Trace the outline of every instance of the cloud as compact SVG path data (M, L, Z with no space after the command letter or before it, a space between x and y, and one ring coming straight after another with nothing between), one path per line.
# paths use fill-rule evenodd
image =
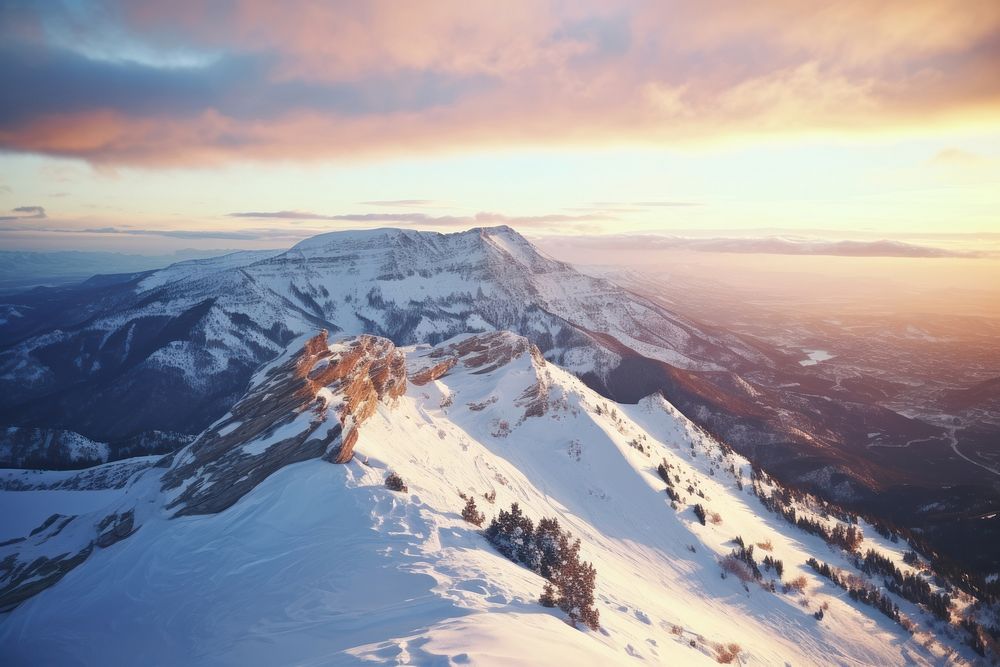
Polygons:
M24 217L38 219L42 219L46 218L46 212L44 208L40 206L21 206L13 209L14 212L24 214Z
M388 212L368 213L353 213L326 215L309 212L285 210L266 212L239 212L229 213L228 218L275 219L291 221L314 221L318 220L357 223L369 225L385 223L434 227L471 227L500 225L523 226L556 226L567 223L583 223L613 220L611 216L599 213L572 215L551 214L530 216L515 216L490 212L480 212L470 216L437 216L420 213Z
M704 238L658 235L616 235L585 238L549 239L549 243L566 243L595 250L687 251L725 253L855 257L942 258L972 258L984 256L983 253L951 250L891 240L834 240L769 237L726 237Z
M262 238L261 234L253 232L239 231L205 230L164 230L106 227L99 228L88 228L80 230L75 230L75 233L94 234L132 235L139 236L156 236L180 239L219 239L242 240L254 240ZM53 230L65 232L72 230Z
M976 168L988 165L992 160L980 154L956 148L941 149L931 158L929 162L932 166L941 167L964 168Z
M47 216L44 207L38 206L21 206L15 208L10 211L16 215L0 216L0 221L15 221L26 220L45 219Z
M0 233L19 233L42 234L60 236L95 235L156 237L193 240L220 239L227 240L300 239L320 232L315 230L273 229L248 229L236 230L214 229L148 229L110 226L98 227L50 226L0 225ZM23 220L26 218L9 218L0 218L0 221Z
M0 34L0 86L7 94L0 110L0 149L76 157L98 164L176 165L220 163L235 160L299 160L407 154L517 145L640 144L669 146L756 136L821 132L856 133L990 121L1000 113L1000 4L992 0L891 0L874 6L865 0L806 4L769 0L734 7L728 2L670 3L638 0L612 6L596 0L505 3L502 13L483 3L328 2L237 0L208 8L192 0L115 2L82 1L71 3L17 3L5 9Z
M350 117L425 111L434 107L454 103L458 97L488 83L486 76L464 76L430 71L400 71L376 74L356 81L318 82L298 79L270 80L269 72L275 65L273 57L262 55L228 55L199 67L160 67L142 63L95 60L70 51L11 45L0 49L0 87L15 92L0 109L0 124L7 127L23 125L35 117L53 115L72 116L110 109L127 117L168 118L178 121L194 118L209 110L238 122L258 122L271 120L292 110Z
M700 202L684 201L660 200L654 201L615 202L595 202L591 205L595 208L603 208L629 206L640 207L656 207L679 208L702 206Z
M404 208L413 207L417 208L430 207L444 207L445 204L433 200L417 199L402 199L398 200L380 200L359 202L363 205L385 207L399 207Z
M227 214L229 217L240 218L269 219L294 220L327 220L336 219L329 216L321 215L316 213L288 210L280 210L282 211L259 212L255 211L247 212L236 212Z

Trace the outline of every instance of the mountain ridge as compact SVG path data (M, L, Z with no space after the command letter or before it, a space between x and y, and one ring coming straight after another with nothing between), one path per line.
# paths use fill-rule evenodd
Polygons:
M704 433L658 394L632 405L611 403L547 360L525 337L503 331L398 349L388 339L308 336L255 374L251 387L231 411L185 448L149 467L129 469L129 480L97 509L81 516L56 512L27 537L0 545L0 594L6 606L17 605L0 626L0 642L13 648L11 660L102 662L209 660L225 664L264 660L386 663L447 661L483 664L530 664L568 656L585 665L641 659L655 663L714 664L726 655L739 655L741 664L823 664L832 659L876 664L970 664L977 659L956 630L937 630L929 612L899 596L893 599L916 635L844 592L804 564L811 557L874 583L840 547L790 525L763 505L787 493L742 458ZM596 595L602 630L575 630L536 602L543 582L536 574L502 557L457 511L470 496L490 515L514 501L531 517L553 516L582 540L583 555L598 568ZM867 524L815 499L794 495L786 502L824 531L861 528L855 550L874 549L906 572L920 571L904 562L904 549ZM734 534L784 563L783 572L770 570L759 580L730 561ZM331 424L358 432L350 457L330 456L343 430L319 447L309 442ZM55 625L80 630L72 642L40 640ZM399 474L409 488L400 493L384 488L388 472ZM212 469L235 472L236 479L212 478ZM955 598L955 614L971 606Z

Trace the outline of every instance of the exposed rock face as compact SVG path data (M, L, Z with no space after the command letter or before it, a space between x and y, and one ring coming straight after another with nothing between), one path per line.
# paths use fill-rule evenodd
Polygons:
M114 513L106 517L99 526L99 529L105 530L99 536L96 541L97 547L106 548L130 535L134 532L134 510L129 510L120 514Z
M91 526L82 526L76 515L53 514L27 536L6 541L0 547L6 547L0 555L0 612L7 611L52 585L87 558L93 549L93 541L85 536L94 534ZM81 540L78 536L70 535L78 527L85 537ZM34 552L33 548L43 546L41 553Z
M430 352L416 360L411 367L411 381L416 385L424 385L443 376L460 363L467 369L474 369L478 373L487 373L495 370L526 353L531 354L536 363L544 365L544 360L540 350L525 337L506 331L496 331L468 336L455 343L433 348Z
M25 537L12 539L0 544L0 612L9 610L57 582L70 571L85 561L96 547L107 548L129 536L137 530L134 508L101 516L101 512L84 515L69 515L53 514Z
M301 350L272 365L252 389L222 421L213 426L177 456L172 468L164 475L163 490L182 489L168 504L179 515L214 513L226 509L271 474L288 464L319 457L341 464L351 459L359 425L373 413L379 401L398 397L406 390L405 358L389 340L365 335L330 346L325 330L305 343Z
M0 543L0 611L8 610L50 586L87 559L95 547L108 548L137 531L142 520L135 515L139 497L163 503L178 515L205 514L225 510L280 467L319 456L337 464L350 461L360 425L373 414L380 401L398 398L406 389L405 356L387 339L366 335L330 345L324 330L291 354L269 366L255 380L254 386L224 419L203 433L197 440L176 454L165 457L156 465L146 460L139 465L119 463L75 475L58 488L101 488L125 485L125 479L166 467L161 484L150 487L153 493L165 492L164 498L138 496L111 513L80 516L53 515L26 536ZM18 478L8 481L15 488L32 488Z
M52 585L87 558L93 549L92 545L88 545L85 549L73 554L66 553L55 557L41 557L28 561L18 559L16 554L8 554L0 563L0 613L7 611Z
M416 386L422 386L434 381L447 374L458 362L458 356L450 356L438 362L414 371L409 380Z
M524 337L508 331L498 331L468 336L454 343L438 346L410 362L410 376L413 384L420 386L441 378L459 366L467 372L478 374L489 373L526 355L530 355L538 380L522 392L514 402L525 409L524 418L542 416L547 411L550 379L544 358L539 348ZM473 409L481 409L486 406L469 406Z

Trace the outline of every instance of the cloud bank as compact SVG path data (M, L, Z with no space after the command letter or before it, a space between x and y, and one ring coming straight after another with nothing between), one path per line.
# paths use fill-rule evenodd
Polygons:
M572 237L548 239L548 243L566 244L595 251L606 250L641 251L687 251L721 253L832 256L844 257L925 258L970 258L983 257L984 253L969 251L959 251L892 240L835 240L774 237L728 237L700 238L662 235L619 235L615 236Z
M175 165L217 163L240 159L316 159L516 145L682 144L750 135L814 132L862 132L994 119L1000 108L1000 4L992 0L846 0L833 4L765 0L736 7L722 0L676 3L637 0L612 4L596 0L504 3L502 12L490 3L331 2L240 0L225 3L79 0L71 2L6 3L0 10L0 84L6 95L0 110L0 150L79 157L96 164Z
M589 213L573 215L554 214L526 216L516 216L490 212L480 212L470 216L443 216L412 212L408 213L398 212L354 213L325 215L311 212L288 210L278 211L255 211L230 213L227 217L263 220L274 219L289 221L329 221L367 224L390 224L415 225L429 227L457 227L464 228L501 225L528 227L586 223L613 220L611 216L601 213Z

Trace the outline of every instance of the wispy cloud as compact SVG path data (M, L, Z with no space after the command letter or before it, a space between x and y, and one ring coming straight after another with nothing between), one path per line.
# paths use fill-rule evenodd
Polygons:
M974 168L986 166L990 164L991 160L987 157L978 153L956 148L949 148L940 150L928 161L932 166L954 168Z
M603 208L628 206L645 208L650 207L679 208L684 208L702 206L703 204L699 202L689 201L663 200L655 200L651 201L615 202L593 202L592 206L595 208Z
M359 202L363 205L382 207L419 208L428 208L432 207L436 208L447 207L447 204L433 200L419 199L401 199L397 200L380 200Z
M291 221L328 221L373 224L391 224L414 225L430 227L468 227L502 225L523 226L550 226L568 223L582 223L613 220L612 216L601 213L590 213L574 215L564 215L558 214L517 216L491 212L480 212L470 216L438 216L413 212L350 213L325 215L311 212L289 210L267 211L236 212L228 214L229 218L276 219Z
M180 239L219 239L242 240L253 240L260 239L262 235L254 232L240 231L208 230L167 230L105 227L99 228L84 228L76 233L93 234L105 234L143 236L156 236Z
M0 216L0 221L7 221L30 220L45 219L47 216L44 207L38 206L22 206L14 208L10 211L16 215L10 215Z
M686 251L724 253L861 257L936 258L974 258L986 255L980 252L954 250L884 239L874 240L839 240L767 237L726 237L704 238L658 235L637 235L594 236L585 238L549 238L548 243L568 244L597 251L601 250L650 251Z

